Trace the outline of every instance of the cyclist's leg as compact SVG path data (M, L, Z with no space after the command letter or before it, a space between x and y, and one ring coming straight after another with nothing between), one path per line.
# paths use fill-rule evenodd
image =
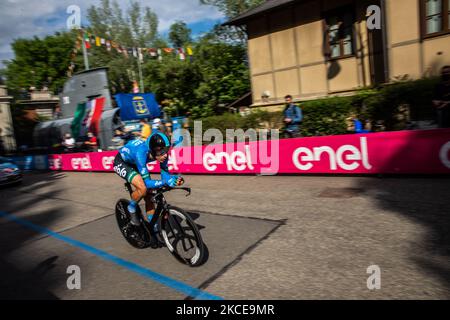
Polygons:
M143 198L146 196L147 190L144 181L141 176L142 175L137 174L132 177L130 182L134 188L134 190L131 195L132 200L136 202L138 202Z
M131 195L132 201L139 202L146 194L147 190L144 182L142 178L135 167L125 162L122 158L118 153L114 160L114 170L116 173L118 175L129 183L134 186L134 190Z
M133 166L127 163L121 158L119 153L114 160L114 170L118 175L129 183L134 186L134 190L131 195L131 200L129 205L127 209L130 213L132 217L133 224L138 225L139 223L136 213L137 206L139 202L146 194L147 190L144 182L142 178L137 171Z
M152 195L150 194L148 194L144 197L146 214L145 217L148 222L149 222L151 218L155 213L155 208L154 204L152 200ZM150 219L149 217L150 215Z

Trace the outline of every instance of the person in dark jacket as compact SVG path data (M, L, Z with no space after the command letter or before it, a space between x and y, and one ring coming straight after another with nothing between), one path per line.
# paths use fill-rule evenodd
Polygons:
M439 128L450 128L450 66L443 66L441 73L441 81L435 89L433 103L436 109L437 113L437 120Z
M286 107L284 111L285 134L285 138L294 138L300 136L300 125L303 119L302 109L293 103L293 99L291 95L288 95L285 97Z

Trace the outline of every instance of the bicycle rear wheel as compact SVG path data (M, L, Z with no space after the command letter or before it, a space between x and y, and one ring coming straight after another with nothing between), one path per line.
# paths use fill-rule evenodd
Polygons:
M129 244L136 248L141 249L147 248L151 246L151 237L149 233L144 226L143 218L141 218L141 226L135 226L130 223L131 218L127 209L127 207L129 204L129 200L121 199L116 203L115 211L116 219L120 230L122 234ZM141 210L138 207L137 210ZM139 214L140 218L142 216Z
M170 252L181 262L190 266L197 266L202 264L205 251L205 247L201 236L196 224L190 216L183 210L176 207L170 206L168 212L163 215L161 221L161 233L165 243Z

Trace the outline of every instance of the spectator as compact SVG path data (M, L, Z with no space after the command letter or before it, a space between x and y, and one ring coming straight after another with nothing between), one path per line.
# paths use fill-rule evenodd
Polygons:
M188 130L186 131L190 131L190 119L191 113L189 112L187 112L184 119L183 120L183 129Z
M141 126L141 130L140 137L141 139L145 140L151 135L152 131L152 129L148 123L146 119L141 119L140 122Z
M4 154L6 153L5 150L2 134L2 128L0 128L0 156L6 155Z
M159 131L165 133L165 129L160 118L155 118L152 123L152 130L155 131Z
M170 139L172 136L172 123L170 122L166 122L165 127L165 133Z
M300 129L299 127L303 119L302 111L301 108L294 104L291 94L285 97L286 107L284 111L285 134L285 138L294 138L300 136Z
M351 117L347 118L348 123L347 126L347 131L350 133L354 133L358 134L363 133L369 133L370 131L365 129L363 125L362 121L360 121L356 115L352 115ZM366 124L367 126L367 121Z
M55 108L55 109L53 113L53 120L56 120L61 119L63 115L62 114L61 108L58 104Z
M437 113L437 120L439 128L450 128L450 66L443 66L441 73L441 80L439 84L435 88L433 104L435 106Z
M115 148L119 148L123 146L129 141L135 139L135 136L130 132L125 129L121 128L117 128L115 131L114 136L112 139Z
M66 133L63 140L62 144L65 148L65 152L69 152L74 150L75 146L75 139L73 138L72 137L70 133Z
M88 140L83 143L86 145L89 152L97 152L98 150L98 143L97 139L93 133L92 132L88 132L87 137L88 135Z

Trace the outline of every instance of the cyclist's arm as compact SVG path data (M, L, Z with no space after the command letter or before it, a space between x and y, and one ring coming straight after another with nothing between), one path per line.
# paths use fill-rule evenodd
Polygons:
M164 182L160 180L154 180L150 179L150 174L148 170L146 165L147 163L147 155L145 154L138 154L136 158L136 165L139 172L142 177L147 188L148 189L155 189L163 186Z
M163 183L172 187L177 186L178 186L184 183L179 175L172 175L169 173L168 166L168 157L164 162L160 164L161 171L161 175Z
M162 181L165 183L167 183L170 178L173 177L169 172L168 165L168 156L167 158L164 162L160 164L161 174Z

